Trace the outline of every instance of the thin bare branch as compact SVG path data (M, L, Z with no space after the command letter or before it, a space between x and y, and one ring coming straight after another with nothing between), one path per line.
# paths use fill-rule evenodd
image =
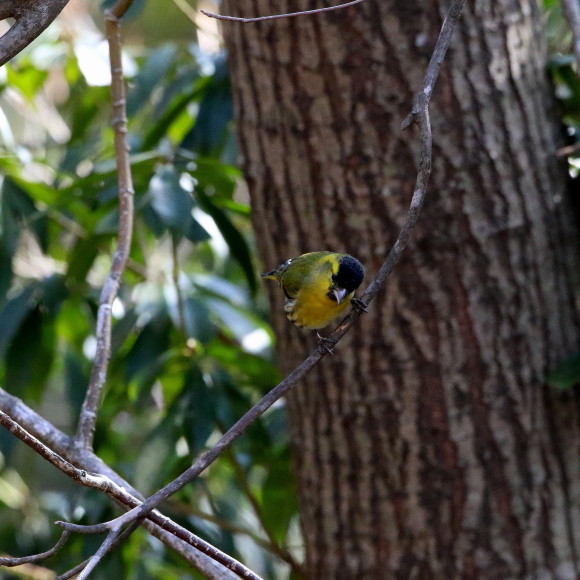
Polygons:
M90 574L102 559L112 550L114 546L120 543L124 538L121 530L118 529L110 532L95 554L89 559L86 565L77 577L77 580L86 580ZM138 525L138 520L132 523L131 529L127 528L128 534L127 532L126 538Z
M31 563L35 563L46 559L52 556L62 548L70 535L70 531L64 529L56 544L49 550L39 554L16 558L4 557L0 557L0 566L9 567L13 567Z
M57 576L54 580L68 580L76 577L78 573L80 573L88 563L89 559L87 559L82 562L70 570L62 574Z
M121 0L110 10L105 13L106 34L109 46L109 55L111 72L112 123L114 132L119 195L119 231L117 247L109 274L101 291L96 330L97 344L95 358L86 395L82 406L77 433L77 439L82 446L91 449L93 440L98 411L101 401L103 388L106 380L111 348L112 305L118 291L122 275L126 267L130 251L133 229L134 193L127 136L127 124L125 87L122 64L122 47L119 16L123 14L131 4L131 0Z
M7 414L0 410L0 424L15 436L30 447L50 463L76 481L80 481L84 478L85 472L76 468L70 463L49 448L28 432L23 428Z
M556 151L556 155L559 157L567 157L576 153L580 151L580 142L577 142L577 143L567 146L561 148Z
M334 6L304 11L264 16L260 17L246 18L227 16L209 12L204 10L200 10L201 13L208 17L220 20L247 23L258 22L268 20L287 18L307 15L311 15L341 9L363 2L365 0L352 0L352 1Z
M127 527L123 532L118 534L114 538L108 539L102 544L98 551L101 559L115 547L127 539L140 524L139 519ZM94 557L89 558L84 561L65 573L56 577L55 580L67 580L70 578L76 578L76 580L81 580L87 578L90 573L94 568L96 563L91 566L91 563Z
M16 437L27 445L58 469L75 481L87 487L106 493L118 501L122 504L133 507L140 504L138 499L127 493L125 489L117 484L107 476L99 474L92 474L82 469L79 469L51 449L23 428L7 414L0 410L0 424L10 431Z
M262 580L258 575L239 562L170 520L155 510L144 515L144 518L148 518L163 529L172 533L177 537L198 549L208 556L245 580ZM127 523L132 524L141 518L131 518L130 523L118 518L114 520L90 526L75 524L69 522L57 521L57 524L70 532L93 535L107 533L106 543L107 547L104 551L100 550L89 560L93 562L90 569L92 570L109 550L117 544L116 539L121 533Z
M0 39L0 67L19 53L42 33L54 20L70 0L2 0L0 7L0 20L13 17L15 21L11 27Z

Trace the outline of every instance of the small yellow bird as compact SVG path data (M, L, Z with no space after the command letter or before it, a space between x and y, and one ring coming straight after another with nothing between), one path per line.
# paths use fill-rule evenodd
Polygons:
M285 308L288 319L298 326L313 329L323 328L336 318L343 314L350 304L356 290L363 280L365 272L363 265L352 256L328 251L305 253L294 259L289 259L270 272L262 274L263 278L275 280L279 283L286 297Z

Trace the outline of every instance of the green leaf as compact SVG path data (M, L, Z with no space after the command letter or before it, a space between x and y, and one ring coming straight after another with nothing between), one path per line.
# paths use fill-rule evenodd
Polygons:
M206 240L211 238L210 234L207 232L199 222L192 217L190 221L189 226L185 233L185 237L193 243L198 243Z
M248 305L248 293L244 288L220 276L208 274L198 274L193 278L193 282L197 290L205 295L220 297L233 305L243 307Z
M547 375L546 380L547 384L558 389L568 389L580 383L580 353L576 353L561 361L556 367L556 368Z
M104 215L98 222L95 226L94 233L100 236L114 235L118 232L119 224L119 213L118 208L115 207Z
M276 385L280 378L277 368L271 363L258 356L244 352L239 348L234 348L221 342L214 341L207 346L207 354L212 357L233 375L241 374L242 376L246 377L246 381L254 387L262 389L269 389Z
M177 51L175 45L167 44L154 50L149 57L137 76L133 80L133 87L129 92L127 98L127 115L132 118L142 106L150 100L152 92L156 85L163 80L171 66Z
M72 352L67 352L64 359L65 367L64 371L65 389L71 408L72 412L76 415L80 412L88 383L88 374L85 367L85 361L79 354Z
M98 244L97 239L92 237L84 239L77 239L73 246L68 259L68 266L66 274L67 280L73 281L79 283L84 283L91 268L98 254Z
M39 304L43 313L47 313L51 316L55 316L58 312L63 302L68 296L69 293L63 276L59 274L54 274L43 279L40 284L41 292L39 298Z
M0 312L0 329L2 329L0 333L0 357L4 355L11 341L25 319L36 305L35 294L38 289L38 283L33 283L28 286L17 295L6 303Z
M141 146L143 150L147 150L156 146L167 134L172 125L184 112L195 97L197 91L191 90L175 99L172 103L161 115L157 116L157 121L150 127L145 135Z
M184 411L178 406L174 405L167 413L164 418L152 431L148 436L147 440L140 450L135 465L135 486L147 494L153 489L159 486L174 465L176 459L175 448L177 424L181 423L181 417Z
M233 108L229 78L224 57L220 57L216 62L215 74L207 80L204 95L201 101L195 125L182 141L181 147L195 151L202 155L216 155L220 147L225 141L227 127L232 118Z
M216 428L216 418L215 414L216 408L220 405L219 394L216 390L208 387L200 370L196 365L192 365L184 378L184 385L187 395L187 410L183 426L186 439L190 447L191 453L195 456L203 449L209 437Z
M192 211L194 204L192 196L179 184L179 177L174 167L169 165L164 165L157 170L149 185L149 194L151 198L151 205L163 224L178 238L183 237L189 229L192 218Z
M194 167L188 169L190 173L198 183L198 188L204 191L209 188L215 191L215 197L220 200L220 205L225 206L226 201L231 202L237 183L241 178L241 173L239 169L230 165L227 165L216 159L205 157L197 157L193 163ZM238 204L231 208L234 212L243 206L245 215L249 215L249 207Z
M0 307L4 304L6 295L11 284L13 275L12 266L12 257L6 253L4 248L0 246Z
M200 206L206 213L212 217L228 246L231 254L241 267L251 292L255 294L257 287L256 278L249 248L243 236L233 224L228 216L223 210L213 203L212 199L202 192L198 191L197 198Z
M271 458L268 473L262 488L262 516L266 526L281 545L285 544L289 524L291 520L297 513L298 509L295 482L290 464L289 450L285 449L281 454L276 457Z
M216 335L217 329L210 319L210 312L204 302L196 298L188 297L184 302L184 306L185 328L187 336L195 339L202 343L207 343Z
M141 210L141 214L145 223L147 227L153 234L156 238L160 238L166 231L166 228L157 212L152 208L150 204L146 204Z
M119 351L125 341L134 330L138 319L138 313L133 309L129 309L121 319L115 322L112 330L111 343L111 350L114 354Z
M236 339L241 342L245 337L256 329L256 325L253 319L244 311L234 308L228 303L221 300L209 299L205 302L209 307L212 313L216 315L221 321L223 326L229 329Z
M12 64L6 67L7 77L8 84L12 87L18 89L27 99L32 100L38 92L44 85L48 75L48 71L36 68L23 58L23 65Z
M52 365L55 342L54 324L42 316L39 309L35 307L22 323L14 336L6 353L6 367L5 382L7 390L13 393L30 397L37 401L39 400Z
M159 359L162 359L169 346L169 338L170 320L166 312L160 312L143 328L133 346L126 357L125 370L126 376L128 380L138 379L142 388L152 383L160 370Z
M12 200L13 186L11 180L5 178L2 185L0 203L0 244L5 255L12 258L16 251L18 243L20 231L20 225L13 207Z
M42 249L46 251L47 243L47 220L45 215L38 210L25 189L10 177L5 177L2 188L2 196L3 204L1 211L4 219L9 219L19 223L28 228L30 232L34 235ZM18 226L14 222L12 225L5 223L2 229L7 233L4 235L13 235ZM18 237L11 242L15 243L18 241Z

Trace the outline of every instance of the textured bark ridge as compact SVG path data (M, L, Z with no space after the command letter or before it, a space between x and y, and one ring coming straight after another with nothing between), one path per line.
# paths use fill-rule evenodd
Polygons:
M541 385L548 368L577 348L578 330L572 280L575 239L565 196L565 170L554 155L559 144L558 126L544 73L544 47L535 0L475 0L468 2L433 99L434 162L430 192L411 246L380 296L332 357L328 357L288 399L309 575L313 579L570 579L580 577L580 449L579 410L573 394L556 394ZM240 147L250 189L260 253L265 269L304 251L328 249L355 254L373 275L392 242L411 198L417 167L417 136L414 129L401 133L399 124L408 113L438 33L446 5L439 0L369 0L352 8L323 15L245 25L224 25L232 69ZM282 295L269 288L281 364L289 370L313 345L313 334L290 326L282 314ZM232 2L223 3L224 12L245 17L321 7L312 0Z

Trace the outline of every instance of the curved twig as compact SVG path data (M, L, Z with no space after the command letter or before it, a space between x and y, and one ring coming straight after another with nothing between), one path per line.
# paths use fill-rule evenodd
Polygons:
M0 557L0 566L9 567L13 567L31 563L35 563L49 558L57 552L63 547L71 533L69 530L64 529L57 543L49 550L38 554L21 557Z
M91 558L88 558L68 571L56 577L55 580L67 580L71 578L78 580L82 578L87 578L93 568L89 568ZM103 555L104 556L110 550L124 541L140 524L139 519L130 525L109 544L107 545L108 549ZM64 531L69 533L71 532L65 529ZM104 542L99 551L103 548Z
M208 17L220 20L247 23L258 22L267 20L280 19L307 15L311 15L341 9L363 2L365 0L353 0L346 3L333 6L310 10L288 13L249 18L227 16L209 12L202 9L200 12Z
M109 48L111 75L111 95L113 107L113 123L119 194L119 226L118 241L111 268L101 292L96 329L97 345L95 357L87 390L80 414L76 438L83 447L91 449L93 440L98 411L107 374L111 345L111 335L112 305L119 289L121 278L126 266L129 256L133 231L134 193L129 153L130 149L126 138L127 132L126 100L121 53L121 38L119 18L124 14L131 4L133 0L119 0L111 10L106 11L105 16L106 32Z

